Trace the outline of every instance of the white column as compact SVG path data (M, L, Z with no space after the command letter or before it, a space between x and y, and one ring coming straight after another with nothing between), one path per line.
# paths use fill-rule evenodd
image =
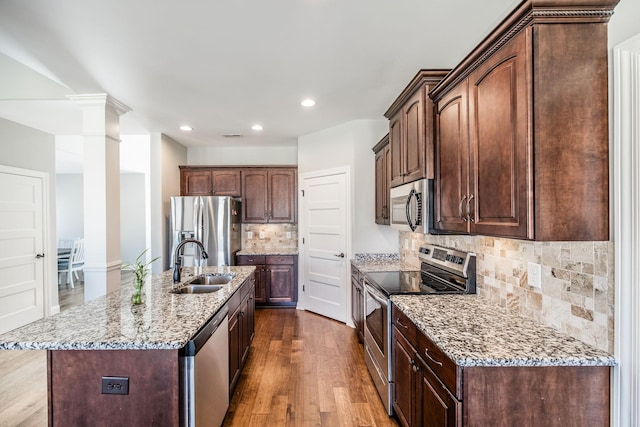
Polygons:
M640 34L629 40L614 48L613 71L614 88L613 93L613 116L614 154L613 158L615 242L615 356L619 364L614 370L612 386L612 426L640 426L640 239Z
M106 94L84 94L67 97L82 107L83 115L84 162L84 222L85 256L84 272L85 286L85 302L96 298L119 288L121 279L120 271L122 263L120 256L120 209L119 116L129 111L128 107Z

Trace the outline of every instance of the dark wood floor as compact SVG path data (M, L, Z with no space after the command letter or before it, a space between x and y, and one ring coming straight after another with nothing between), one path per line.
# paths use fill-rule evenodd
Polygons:
M256 311L256 334L248 361L242 374L223 425L228 426L396 426L395 421L387 416L364 363L363 346L358 342L355 330L341 323L304 311L292 309L264 309Z
M364 364L363 347L359 344L354 330L344 324L304 311L292 309L264 309L256 311L256 334L248 360L231 402L223 426L396 426L395 421L387 416ZM43 426L47 423L46 351L0 351L0 426ZM61 311L83 302L84 285L80 281L73 290L63 285L59 287Z

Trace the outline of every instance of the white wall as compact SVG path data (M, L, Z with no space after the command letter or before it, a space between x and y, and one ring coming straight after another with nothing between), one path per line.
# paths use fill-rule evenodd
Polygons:
M192 165L295 165L297 162L297 147L292 147L192 147L188 148L187 164Z
M385 118L378 120L358 120L349 122L298 138L298 172L301 174L346 166L350 166L352 179L352 253L375 252L398 252L398 232L389 227L375 224L375 189L374 154L371 149L388 131L388 122Z
M160 273L170 267L169 244L170 197L180 195L180 175L179 166L187 164L187 148L178 143L169 137L160 133L152 133L150 141L151 163L150 167L151 197L150 203L151 221L151 254L154 258L160 255L161 259L153 263L152 270L154 274Z
M84 236L84 219L83 174L55 174L56 186L56 191L57 231L57 239L71 239L79 238Z
M55 139L52 135L0 118L0 164L8 166L44 172L49 174L49 235L45 237L45 253L52 254L56 253L56 198L55 175ZM45 303L46 307L45 315L56 312L58 307L57 268L55 256L45 257L47 266L44 280L48 280L48 288L45 292Z

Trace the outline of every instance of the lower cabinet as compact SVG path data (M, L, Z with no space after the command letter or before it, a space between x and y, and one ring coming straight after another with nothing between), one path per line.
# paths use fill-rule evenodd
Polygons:
M393 407L398 420L402 426L456 427L469 426L531 426L560 427L569 426L608 426L610 419L610 380L611 368L607 366L458 366L394 305L392 305L392 366L394 378Z
M352 319L360 340L360 342L364 342L364 291L362 281L361 273L357 268L352 265L351 268L351 305Z
M256 266L256 295L255 302L257 306L262 307L295 306L297 303L297 255L237 255L237 265L251 265Z
M462 406L441 382L436 375L418 355L417 351L394 325L393 330L393 346L394 358L393 362L394 376L394 391L393 406L397 416L403 426L441 426L451 427L458 426L461 418L458 414Z
M240 374L248 357L251 343L255 334L254 323L255 301L254 295L255 291L255 275L251 275L245 282L235 293L230 299L228 303L229 311L229 372L230 394L231 396L240 377Z

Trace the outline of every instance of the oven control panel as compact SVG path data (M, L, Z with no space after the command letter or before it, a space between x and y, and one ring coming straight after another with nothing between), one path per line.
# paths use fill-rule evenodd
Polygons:
M475 261L476 257L475 253L461 251L453 249L435 246L436 245L427 245L420 247L418 256L421 261L461 275L467 278L469 273L475 274Z

